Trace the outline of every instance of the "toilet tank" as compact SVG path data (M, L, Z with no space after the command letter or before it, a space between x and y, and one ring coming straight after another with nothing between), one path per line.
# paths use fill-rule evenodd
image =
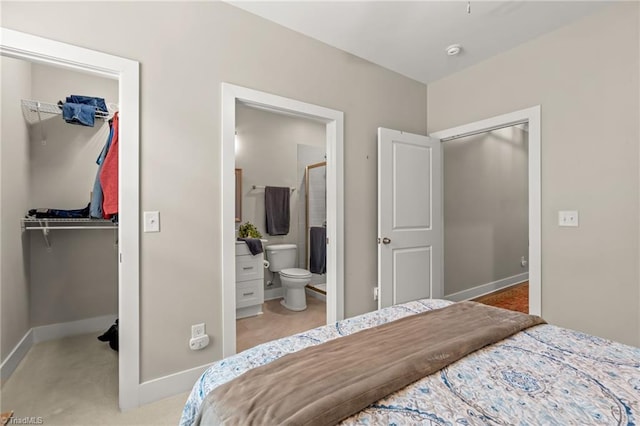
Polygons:
M269 270L273 272L278 272L284 269L296 267L296 256L297 246L294 244L272 244L265 247L267 259L269 262Z

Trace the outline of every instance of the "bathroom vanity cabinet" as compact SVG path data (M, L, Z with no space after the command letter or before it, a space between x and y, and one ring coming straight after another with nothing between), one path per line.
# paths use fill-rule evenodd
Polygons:
M236 318L238 319L261 314L264 301L264 252L257 255L252 255L245 242L239 241L235 245L236 251Z

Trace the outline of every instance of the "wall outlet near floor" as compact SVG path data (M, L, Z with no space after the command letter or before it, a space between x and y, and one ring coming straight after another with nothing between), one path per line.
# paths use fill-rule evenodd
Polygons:
M578 211L558 211L558 225L562 227L579 227L579 218Z
M201 324L196 324L191 326L191 337L192 339L204 336L205 334L205 324L203 323L199 323Z
M522 256L520 262L521 267L523 267L523 268L527 266L528 262L525 257L526 256Z
M379 290L377 286L373 288L373 297L374 301L377 301L378 299Z

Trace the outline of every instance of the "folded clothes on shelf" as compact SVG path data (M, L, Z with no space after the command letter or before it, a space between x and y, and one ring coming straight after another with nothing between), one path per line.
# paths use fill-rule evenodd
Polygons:
M73 95L66 97L66 102L61 105L63 118L68 123L93 127L95 123L96 110L97 111L108 113L108 109L105 101L103 98L78 95Z
M27 212L29 217L42 218L89 218L90 203L85 208L81 209L66 210L58 209L51 209L45 208L31 209Z

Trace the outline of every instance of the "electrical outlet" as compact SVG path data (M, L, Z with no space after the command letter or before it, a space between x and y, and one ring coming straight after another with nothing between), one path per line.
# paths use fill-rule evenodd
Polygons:
M578 211L558 211L558 225L562 227L579 227L579 220Z
M205 334L205 324L203 323L199 323L201 324L196 324L191 326L191 335L192 339L193 339L204 336Z
M374 301L377 301L378 299L379 290L377 286L373 288L373 297Z

